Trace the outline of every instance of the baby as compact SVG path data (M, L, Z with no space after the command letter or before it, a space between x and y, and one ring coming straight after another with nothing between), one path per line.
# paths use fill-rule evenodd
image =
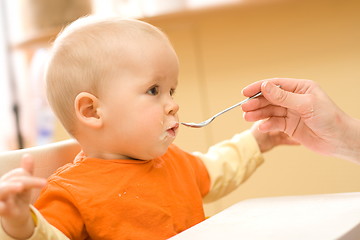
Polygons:
M76 21L66 28L55 41L46 72L47 92L50 105L66 129L80 144L82 151L71 164L65 165L50 177L34 207L30 205L30 189L43 187L45 182L31 175L32 163L28 156L23 159L23 167L10 172L0 180L0 191L1 239L102 239L166 239L204 220L203 201L212 201L222 197L237 188L263 161L261 153L277 145L291 142L286 135L275 133L261 134L254 128L211 147L207 153L188 153L172 144L179 129L178 106L173 97L177 87L179 67L177 55L165 34L155 27L142 21L113 18L102 19L87 17Z

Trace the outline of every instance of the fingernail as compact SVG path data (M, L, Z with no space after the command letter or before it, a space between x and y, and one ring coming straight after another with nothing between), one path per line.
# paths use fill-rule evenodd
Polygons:
M269 82L267 81L266 81L261 85L263 85L265 92L270 93L271 91L271 86Z

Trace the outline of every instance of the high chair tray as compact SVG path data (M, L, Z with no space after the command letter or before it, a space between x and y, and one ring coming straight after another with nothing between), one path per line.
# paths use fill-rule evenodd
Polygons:
M292 196L252 199L242 201L232 206L187 230L171 238L171 240L192 239L208 239L237 240L241 239L248 240L301 240L328 240L332 239L345 240L360 240L360 192L348 193L300 196Z

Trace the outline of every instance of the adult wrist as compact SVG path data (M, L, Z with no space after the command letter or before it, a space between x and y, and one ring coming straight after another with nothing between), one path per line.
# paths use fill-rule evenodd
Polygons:
M352 161L360 164L360 120L351 117L347 115L345 115L342 123L340 124L345 127L341 129L340 125L341 136L339 139L339 145L337 148L335 156Z

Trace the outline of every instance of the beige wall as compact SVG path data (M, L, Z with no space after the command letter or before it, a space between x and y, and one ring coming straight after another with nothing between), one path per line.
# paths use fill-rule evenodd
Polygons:
M352 116L360 118L360 111L358 94L360 87L360 2L355 0L349 1L321 0L282 1L259 5L238 5L228 8L147 19L167 32L180 58L181 69L180 84L176 97L181 106L180 115L183 121L202 121L218 111L243 99L241 89L253 81L271 77L291 77L312 79L318 82L337 104ZM223 200L207 207L208 215L242 199L258 197L271 196L326 193L360 191L360 166L341 160L316 154L302 147L279 147L265 154L266 161L248 181L238 190ZM211 145L251 126L242 119L242 111L233 110L215 121L211 126L203 129L191 129L182 127L176 143L188 151L199 150L204 151Z
M323 88L345 112L360 119L359 95L360 83L360 1L354 0L281 0L260 4L240 4L220 9L178 14L146 19L167 32L179 56L181 65L180 82L176 97L181 106L180 115L182 121L201 121L220 110L243 99L241 89L251 82L265 78L276 77L291 77L312 79L318 82ZM360 166L341 160L316 154L302 147L279 147L265 154L266 161L242 187L223 200L206 207L209 215L242 199L271 196L326 193L360 191ZM225 114L206 129L191 129L182 127L176 143L188 151L206 151L207 147L248 128L252 125L242 120L242 112L238 109ZM59 139L64 137L59 133Z

